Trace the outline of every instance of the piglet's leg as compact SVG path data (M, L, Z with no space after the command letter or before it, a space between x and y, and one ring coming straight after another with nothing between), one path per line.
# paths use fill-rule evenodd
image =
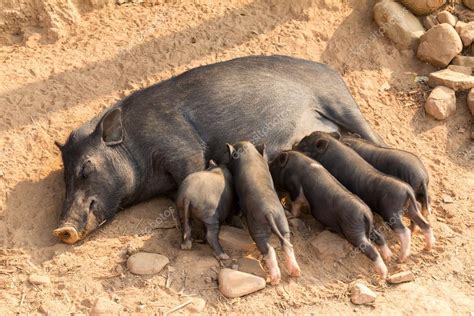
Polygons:
M264 256L264 260L269 271L270 281L271 285L276 285L280 283L281 277L281 273L278 264L275 250L272 246L268 245L268 253Z
M206 234L206 239L211 248L213 249L214 253L218 259L225 260L229 259L229 257L224 251L218 240L219 228L219 223L214 223L210 224L206 224L207 231Z
M270 238L271 234L271 230L256 226L255 223L249 223L249 230L253 240L254 240L260 253L264 256L264 260L269 272L270 282L273 285L278 285L281 279L281 273L279 268L275 251L273 247L268 242Z
M301 271L299 266L296 260L293 247L288 246L290 245L283 244L282 246L285 256L288 272L291 276L295 277L299 277L301 275ZM290 233L287 233L282 235L288 241L290 241Z
M385 238L381 232L374 228L373 227L369 237L369 239L372 241L379 247L382 257L385 261L390 261L392 256L392 253L386 242Z
M429 224L421 214L421 213L412 206L410 205L408 208L408 215L413 222L420 227L423 232L425 239L425 249L430 251L432 247L435 242L435 238L431 227Z
M356 247L371 260L374 264L375 271L384 279L387 277L388 270L380 254L377 250L371 243L364 234L366 232L362 231L355 235L353 231L349 231L346 235L349 242Z
M292 206L291 212L294 218L295 217L300 217L301 213L301 208L308 203L304 195L302 188L300 188L299 194L295 200L293 201L292 202Z
M390 219L386 220L388 224L391 228L397 235L399 239L400 243L400 248L399 261L402 262L406 260L410 253L411 243L411 231L405 227L401 219L401 216L397 215L393 215ZM398 213L393 213L396 214Z

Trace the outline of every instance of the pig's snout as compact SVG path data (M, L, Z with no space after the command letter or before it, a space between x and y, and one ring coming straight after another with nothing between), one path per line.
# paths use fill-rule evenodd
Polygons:
M80 240L80 236L76 228L69 226L65 227L62 227L58 228L53 231L53 235L57 237L62 241L68 244L73 244Z

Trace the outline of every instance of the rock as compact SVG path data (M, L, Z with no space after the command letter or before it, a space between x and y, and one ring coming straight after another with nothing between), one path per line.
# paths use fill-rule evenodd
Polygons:
M224 268L219 273L218 277L219 289L223 295L229 298L234 298L243 296L249 294L253 293L262 289L266 287L266 282L263 278L246 273L230 269Z
M28 279L31 284L36 285L46 285L51 283L49 277L45 275L33 274L31 274Z
M319 258L322 259L330 258L336 260L344 257L348 253L351 248L350 244L344 239L338 235L326 230L322 232L311 241L311 245L314 247Z
M425 29L428 30L435 26L439 24L438 20L437 19L434 15L428 15L422 18L422 23Z
M474 87L474 77L457 72L448 69L444 69L439 71L431 73L429 76L428 84L432 87L445 86L457 91L460 90L466 90L470 89Z
M470 111L472 116L474 116L474 89L471 89L468 94L467 97L467 101L468 107Z
M307 227L305 223L301 219L297 218L292 218L288 220L290 227L291 227L298 231L302 232L307 230Z
M454 57L462 51L463 46L460 37L450 24L443 23L432 28L420 37L420 43L417 52L417 57L421 60L429 63L437 67L444 67L448 65Z
M255 275L263 278L266 279L267 275L259 260L256 259L251 257L245 257L239 259L237 265L238 263L238 269L239 271Z
M471 139L473 139L474 141L474 123L472 124L471 125Z
M439 23L447 23L454 27L455 27L458 20L456 16L447 11L442 11L438 13L436 17Z
M474 10L474 0L464 0L462 1L465 6L472 10Z
M90 315L93 316L106 315L110 315L119 314L122 308L120 305L112 301L105 298L99 298L95 301L94 305L91 310Z
M453 200L452 196L444 194L442 197L442 201L447 204L450 204L454 203L454 198Z
M459 65L469 67L474 67L474 57L472 56L463 56L459 55L455 57L452 62L453 65Z
M472 75L472 68L470 67L458 65L449 65L447 69L451 70L452 71L461 73L467 75Z
M165 256L159 254L140 252L129 257L127 261L127 268L131 273L140 275L155 274L159 273L169 262L169 259Z
M377 297L377 295L371 290L368 287L361 283L355 283L351 288L351 302L358 305L363 304L368 304L374 302Z
M400 0L400 2L412 12L417 15L424 15L429 14L435 11L443 5L445 4L446 0Z
M463 26L464 27L459 28L460 30L459 36L461 37L462 42L466 47L471 45L474 39L474 22L470 22Z
M201 313L204 309L206 305L206 301L203 299L199 297L194 297L190 300L192 300L192 303L186 306L185 309L187 312L192 313Z
M251 252L255 250L256 246L249 234L246 230L224 225L225 226L221 226L219 237L219 241L224 249L231 249L240 251Z
M42 314L49 315L60 315L69 314L67 311L69 310L67 306L61 302L60 301L52 300L48 300L44 302L43 302L39 308L39 310Z
M383 31L386 36L396 43L398 47L402 49L415 48L418 43L421 36L425 31L422 24L420 22L413 14L408 11L398 2L384 1L377 3L374 7L374 16L375 20L378 25L381 32Z
M425 106L425 111L436 119L439 120L443 120L455 113L456 109L456 99L454 90L443 86L438 86L433 90L427 99Z
M415 279L414 274L410 271L404 271L392 275L387 278L387 282L391 283L392 284L396 284L413 281Z
M456 32L460 35L462 31L467 24L467 23L462 21L458 21L456 24L455 28Z

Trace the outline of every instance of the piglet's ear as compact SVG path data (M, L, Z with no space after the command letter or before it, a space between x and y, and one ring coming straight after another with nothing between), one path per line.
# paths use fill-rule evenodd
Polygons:
M229 160L233 160L232 159L236 153L235 149L232 145L227 143L226 145L228 150L229 158Z
M336 131L337 132L331 132L330 135L334 138L338 140L342 139L341 138L341 134L340 133Z
M319 139L316 143L316 148L319 152L323 152L327 149L329 142L327 139Z
M54 143L60 151L62 151L64 146L64 144L59 143L61 142L55 141Z
M288 158L289 156L287 152L282 152L284 153L281 153L278 159L279 159L279 162L281 167L285 167L288 161Z
M218 166L215 162L215 161L211 159L209 162L209 164L208 168L214 168Z
M121 108L115 108L106 113L100 122L101 126L102 135L102 139L108 147L109 146L116 145L122 143L124 135L123 126L122 127Z

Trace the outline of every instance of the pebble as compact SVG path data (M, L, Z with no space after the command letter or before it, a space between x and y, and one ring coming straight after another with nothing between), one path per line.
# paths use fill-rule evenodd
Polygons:
M471 89L468 94L467 97L467 103L472 116L474 116L474 89Z
M452 64L455 65L459 65L469 67L474 67L474 57L472 56L464 56L458 55L452 60Z
M447 23L454 27L455 27L458 20L456 16L447 11L442 11L438 13L436 17L439 23Z
M377 294L373 292L373 291L363 284L361 283L355 283L351 288L351 302L354 304L358 305L365 304L369 304L375 301L377 297Z
M415 278L414 274L410 271L404 271L392 275L387 278L387 282L391 283L392 284L397 284L401 283L410 282L414 280Z
M422 61L427 62L437 67L446 67L453 59L457 55L463 50L463 45L459 36L452 26L445 23L433 27L421 36L417 52L417 57Z
M474 87L474 76L467 75L447 69L444 69L439 71L431 73L429 76L428 84L432 87L443 86L448 87L452 89L457 91L462 90L466 90L470 89Z
M425 29L428 30L435 26L439 24L438 20L437 19L434 15L427 15L422 18L422 23Z
M442 201L447 204L451 204L454 203L454 199L450 196L445 194L445 195L442 196Z
M115 303L115 302L105 298L98 298L95 302L90 312L90 315L93 316L108 315L119 314L122 308L119 304Z
M193 297L192 299L191 297L192 303L190 304L188 304L185 308L186 311L190 313L200 313L204 310L206 305L206 301L203 299L199 297Z
M473 139L474 141L474 123L472 123L471 126L471 139Z
M462 34L461 33L463 29L467 24L467 23L462 21L458 21L456 24L455 29L458 34Z
M70 314L66 312L69 310L67 309L69 308L62 303L62 302L54 300L50 300L43 302L39 308L39 312L46 315L59 315Z
M31 284L36 285L46 285L51 283L49 277L45 275L33 274L31 274L28 279Z
M426 31L420 21L412 13L407 10L398 2L386 1L378 2L374 7L374 18L379 27L385 31L386 36L392 40L400 49L414 48L416 47L422 34Z
M130 272L134 274L142 275L155 274L159 273L169 262L169 259L165 256L159 254L140 252L129 257L127 261L127 267Z
M436 119L439 120L443 120L454 114L456 110L456 100L455 91L449 88L443 86L439 86L434 88L428 98L425 104L425 111Z
M412 12L417 15L424 15L429 14L435 11L439 8L446 3L446 0L400 0L400 2Z
M234 298L239 297L250 294L265 288L266 284L265 279L254 275L230 269L224 268L219 272L218 279L219 285L219 289L223 295L229 298Z
M219 241L224 249L231 249L240 251L251 252L256 250L256 246L249 234L246 230L224 225L223 227L222 225L219 234Z
M471 74L472 76L472 68L470 67L458 65L449 65L447 69L452 70L452 71L462 73L470 76Z
M338 235L326 230L322 232L311 241L311 245L314 247L319 258L322 259L330 258L336 260L342 258L350 251L351 247L349 243L344 239Z
M255 275L261 277L265 279L267 275L264 269L259 260L256 259L251 257L243 257L245 258L240 258L238 261L238 269L239 271Z
M461 38L462 42L466 47L471 45L474 39L474 22L469 22L460 29L460 33L459 34Z

